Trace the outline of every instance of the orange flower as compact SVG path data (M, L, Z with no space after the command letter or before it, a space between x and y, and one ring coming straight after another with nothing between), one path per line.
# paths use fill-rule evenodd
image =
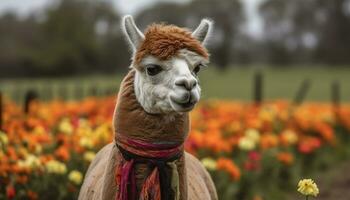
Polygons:
M338 112L338 117L340 122L350 131L350 107L348 106L343 106L338 110L337 114Z
M64 161L66 161L70 159L70 155L68 149L64 146L59 147L55 152L55 155L60 159Z
M275 147L278 145L278 137L275 135L271 133L266 133L268 134L264 134L261 136L260 145L262 149L267 149Z
M253 198L253 200L263 200L263 198L259 195L255 195Z
M292 145L296 143L297 143L298 139L298 136L296 132L292 130L288 130L288 129L284 131L280 134L280 141L282 145L287 146Z
M254 146L257 152L249 152L247 161L243 160L240 166L244 170L254 170L259 169L261 150L272 148L282 144L282 148L296 145L299 153L311 153L320 148L323 143L334 144L337 140L335 127L346 128L350 130L350 105L342 105L335 111L330 103L307 103L294 108L286 101L265 102L258 106L247 103L218 100L220 101L209 101L199 104L191 115L191 132L185 146L187 151L202 156L208 156L218 159L215 163L215 168L226 172L232 180L239 181L241 174L241 169L229 158L219 157L225 155L232 155L233 151L239 151L240 141L242 146L242 137L247 137L254 141ZM0 141L0 179L4 180L4 184L0 186L0 191L4 191L8 198L16 198L16 190L13 184L23 185L27 184L29 188L39 180L29 179L31 173L43 176L47 176L46 172L43 167L50 161L59 159L67 168L80 164L71 158L73 154L83 155L87 150L80 145L80 138L89 138L97 149L113 140L112 121L115 104L115 96L106 98L89 98L75 102L54 101L45 103L41 102L36 102L31 105L30 114L24 114L22 107L12 102L4 101L3 129L8 139ZM286 165L292 165L300 155L286 152L275 153L276 160ZM20 162L25 160L29 155L33 155L40 160L40 167L34 168L29 167ZM28 191L20 195L27 195L26 199L37 199L39 195L32 191ZM63 132L59 125L63 118L69 121L69 127L63 127ZM69 193L76 193L78 189L75 185L68 185ZM253 200L261 200L261 196L252 194ZM281 133L271 133L276 129L284 128ZM253 133L245 130L257 129ZM52 148L58 145L57 149Z
M215 152L227 152L231 151L231 145L228 143L226 141L222 136L222 133L218 130L210 130L206 132L205 132L203 136L204 138L204 146L207 147Z
M29 190L28 189L27 194L28 198L31 200L37 200L38 198L38 194L36 192Z
M9 170L10 172L10 168L11 168L9 164L7 163L1 163L0 161L0 178L1 176L6 177L8 172Z
M294 158L293 155L287 152L281 152L277 154L277 159L281 162L286 165L290 165L294 162Z
M18 156L17 156L15 148L10 146L10 147L7 148L7 152L8 156L10 159L10 160L14 161L18 160Z
M320 133L324 140L326 140L328 142L333 143L334 141L334 134L333 130L331 126L323 122L320 122L315 124L315 129Z
M299 143L298 149L301 153L308 154L313 152L317 149L320 148L321 144L321 140L315 137L304 137Z
M236 181L238 181L239 180L241 175L240 170L236 164L230 159L224 158L219 158L217 161L217 169L220 169L225 171L229 173L230 174L232 179Z
M19 175L19 177L18 175L16 179L17 183L22 184L26 184L28 181L28 177L25 175Z

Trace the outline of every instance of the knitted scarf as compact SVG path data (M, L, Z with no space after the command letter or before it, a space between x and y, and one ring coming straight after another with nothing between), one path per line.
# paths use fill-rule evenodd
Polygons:
M183 144L153 143L148 143L144 141L129 138L119 133L116 138L116 144L123 159L117 166L116 169L115 178L118 189L116 200L136 200L136 185L134 169L135 164L140 163L148 164L152 171L150 175L147 177L142 186L139 199L142 200L178 200L180 196L179 185L179 175L175 161L181 157L183 152ZM171 170L171 174L167 173Z

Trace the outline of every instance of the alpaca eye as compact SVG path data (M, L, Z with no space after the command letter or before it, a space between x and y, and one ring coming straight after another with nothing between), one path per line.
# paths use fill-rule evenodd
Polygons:
M146 67L146 71L149 76L153 76L158 74L159 73L163 70L161 66L153 64L148 65Z
M204 66L202 64L199 64L193 69L193 73L197 75L199 71L200 71L202 66Z

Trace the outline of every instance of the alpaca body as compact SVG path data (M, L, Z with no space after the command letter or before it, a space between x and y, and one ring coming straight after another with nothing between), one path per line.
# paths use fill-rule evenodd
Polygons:
M207 20L203 20L197 29L192 33L185 29L170 25L151 25L144 35L136 26L131 16L125 16L122 21L124 32L134 51L131 69L124 79L119 90L117 104L115 110L113 123L115 134L114 142L106 146L98 153L87 171L79 196L79 200L115 200L118 192L118 199L131 199L130 192L135 191L137 199L150 200L159 200L171 198L183 200L217 200L217 195L214 185L209 174L197 159L184 151L183 146L190 128L189 112L199 100L201 91L197 74L201 67L208 62L208 53L202 44L206 39L212 23ZM116 144L120 144L123 138L127 138L125 145L130 146L136 140L154 145L165 144L177 144L177 152L180 157L174 157L178 160L171 161L172 170L166 167L162 169L162 176L159 175L159 167L154 165L159 157L152 154L146 157L151 158L151 163L140 163L133 160L126 161ZM168 178L172 179L171 192L165 189L169 189ZM139 149L141 143L137 143L138 152L148 149ZM165 177L162 182L167 184L160 186L161 179ZM176 191L175 197L168 194ZM150 176L153 182L148 182ZM159 191L162 191L162 196L159 196ZM169 149L160 149L164 152Z
M118 151L117 147L113 144L109 144L99 151L99 152L87 171L85 180L80 192L79 199L82 200L114 200L116 193L116 186L114 180L114 169L107 166L116 166L119 161L115 159L115 155L117 155ZM187 178L187 187L185 188L187 191L187 200L216 200L217 198L215 188L213 183L208 173L197 159L191 155L187 153L183 154L185 158L183 162L178 164L184 165L185 171ZM144 169L139 169L140 175Z

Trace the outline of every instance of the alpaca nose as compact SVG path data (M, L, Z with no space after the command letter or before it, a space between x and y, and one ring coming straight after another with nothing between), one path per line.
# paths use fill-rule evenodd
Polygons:
M180 78L175 81L175 85L177 85L177 86L185 88L187 90L191 91L197 84L197 80L193 78L188 78L182 77L184 78Z

